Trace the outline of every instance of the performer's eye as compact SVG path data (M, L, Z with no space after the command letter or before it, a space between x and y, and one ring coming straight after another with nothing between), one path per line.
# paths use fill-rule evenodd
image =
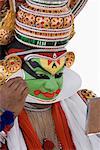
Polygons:
M46 75L44 74L40 74L36 73L37 80L38 79L51 79Z
M63 73L61 72L62 73L55 74L55 78L59 78L62 77Z

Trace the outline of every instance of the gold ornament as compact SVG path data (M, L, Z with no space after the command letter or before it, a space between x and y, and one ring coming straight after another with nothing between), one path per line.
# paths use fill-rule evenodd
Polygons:
M0 73L0 85L2 85L5 81L5 79L3 73Z
M5 65L4 60L2 61L0 61L0 85L4 84L5 80L6 82L7 77L9 77L9 76L5 68Z
M5 62L5 66L6 70L10 73L14 73L18 71L20 68L21 70L22 62L20 58L20 57L14 55L10 55L6 57Z
M75 35L75 31L74 20L74 15L72 15L72 30L70 35L70 39Z
M0 45L5 45L10 43L12 39L14 32L15 17L15 12L14 1L16 0L9 0L10 9L8 10L7 11L5 17L1 20L0 25Z
M19 59L21 58L15 55L10 55L6 57L5 60L0 61L0 85L4 84L9 78L11 76L16 72L21 69L22 63L21 59Z
M66 67L69 68L74 64L75 58L75 54L72 52L67 52L66 59Z
M96 95L93 91L85 89L78 91L79 96L84 100L85 100L85 101L96 97Z

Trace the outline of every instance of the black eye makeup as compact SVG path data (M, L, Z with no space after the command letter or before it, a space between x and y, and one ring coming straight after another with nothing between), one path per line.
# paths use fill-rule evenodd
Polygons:
M28 61L30 65L34 68L38 67L41 68L43 68L39 65L40 64L35 61L30 60Z
M23 67L24 70L29 74L36 79L50 79L50 77L44 73L38 73L38 72L33 70L32 68L39 68L45 71L39 64L38 62L33 61L29 60L28 63L30 64L30 67L27 63L27 62L24 62L22 67ZM62 77L63 73L64 72L59 72L61 73L57 73L54 75L55 79L60 78ZM49 72L49 74L50 74L50 73Z
M59 78L62 77L63 73L62 71L61 73L55 74L55 78Z
M22 68L29 74L33 77L37 79L51 79L46 75L41 73L41 74L35 72L37 71L34 71L27 65L28 64L24 62Z
M37 77L37 79L50 79L47 75L43 74L39 74L35 72Z

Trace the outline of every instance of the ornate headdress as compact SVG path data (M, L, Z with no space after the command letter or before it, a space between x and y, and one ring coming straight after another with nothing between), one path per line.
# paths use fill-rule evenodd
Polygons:
M9 51L12 55L6 57L5 61L1 62L1 71L0 76L1 84L11 76L21 69L21 65L25 72L24 76L26 80L27 84L30 84L30 88L29 90L31 94L29 95L37 97L38 101L41 102L45 103L50 102L51 104L51 98L54 102L55 101L55 97L60 93L62 86L63 77L62 76L62 70L63 70L65 64L67 68L71 66L74 62L75 56L73 52L67 52L65 48L65 46L72 37L73 37L74 33L74 19L86 2L86 0L30 0L25 0L27 1L23 5L19 6L19 11L17 12L15 32L15 37L17 40L17 47L21 42L22 46L22 47L15 49L15 43L13 46ZM40 84L44 86L42 89L39 86ZM24 46L22 45L26 46L26 49L22 48ZM22 64L22 62L20 58L22 58L23 62ZM37 79L46 79L44 80L39 80ZM52 89L49 89L51 85ZM23 73L20 75L23 76ZM34 85L31 83L34 82ZM16 56L14 55L16 52ZM55 83L55 88L54 86ZM35 87L36 84L36 89Z
M17 14L16 23L16 39L22 43L27 45L30 46L44 48L59 48L64 47L73 36L74 34L74 18L80 11L86 2L88 0L26 0L26 2L25 4L20 6Z

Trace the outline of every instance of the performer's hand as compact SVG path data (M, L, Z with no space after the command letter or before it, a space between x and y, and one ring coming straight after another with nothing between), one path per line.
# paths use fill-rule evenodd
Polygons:
M24 106L25 98L27 97L28 93L28 89L25 82L22 78L18 77L16 78L11 79L3 85L0 89L0 108L1 108L14 112L15 116L16 116L20 113Z

